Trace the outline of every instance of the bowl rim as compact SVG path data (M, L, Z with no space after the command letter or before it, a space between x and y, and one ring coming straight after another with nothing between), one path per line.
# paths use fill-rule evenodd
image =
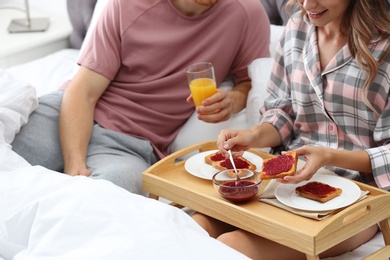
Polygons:
M232 187L230 186L224 186L223 183L218 183L215 178L216 176L222 172L229 171L233 169L224 169L219 171L212 176L212 180L213 184L218 186L221 187L239 188L243 188L242 187L236 186ZM263 180L261 179L260 178L258 182L254 182L253 184L245 186L246 187L248 187L257 186L261 184ZM243 170L247 171L252 172L255 174L260 175L260 173L259 172L255 170L243 169L236 169L239 170ZM228 180L225 182L226 183ZM242 180L244 180L243 178Z

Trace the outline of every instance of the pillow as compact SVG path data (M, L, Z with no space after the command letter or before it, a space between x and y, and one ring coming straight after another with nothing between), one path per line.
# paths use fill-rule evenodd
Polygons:
M97 0L97 2L95 6L89 26L83 41L80 48L79 57L84 50L86 45L86 44L91 36L92 31L93 31L102 12L108 1L109 0ZM79 65L76 64L73 73L73 75L75 75L79 68Z
M71 35L69 40L71 48L79 49L81 46L85 36L88 28L90 24L95 5L98 0L85 0L81 1L77 0L67 0L67 9L69 18L73 28Z
M285 0L261 0L261 2L269 17L271 24L284 25L286 24L288 19L289 19L289 16L286 11L285 8L287 1Z
M252 88L248 94L246 110L248 125L252 126L259 123L260 118L260 114L259 109L263 106L264 98L266 94L266 90L272 67L273 62L273 58L275 55L275 50L284 31L284 26L271 25L271 31L270 48L271 58L260 58L253 61L248 67L248 74L252 81Z
M86 43L89 39L91 34L94 29L101 14L108 1L109 0L97 0L92 16L90 24L87 31L82 45L80 51L81 52L84 50Z
M248 94L246 110L247 121L249 126L258 125L260 118L260 114L259 110L263 105L264 100L266 93L267 84L269 79L273 62L273 57L269 58L260 58L255 60L248 66L248 70L249 76L252 81L252 87Z
M285 27L286 26L271 25L270 46L270 51L271 57L273 57L275 56L275 52L276 46L277 46L284 31Z

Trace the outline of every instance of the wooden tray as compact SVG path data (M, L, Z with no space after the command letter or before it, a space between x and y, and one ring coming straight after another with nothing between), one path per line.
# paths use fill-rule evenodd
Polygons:
M185 158L192 154L216 149L215 141L193 145L174 153L161 160L152 166L143 173L143 189L150 193L150 197L155 198L162 197L169 200L261 236L290 247L306 254L308 259L319 259L318 255L324 251L376 223L380 223L386 245L390 245L390 193L362 183L356 182L359 187L370 192L366 199L356 203L321 221L311 219L299 216L274 206L258 201L260 194L255 198L245 203L237 204L226 201L217 194L210 180L200 179L188 173L184 168ZM386 246L366 259L375 259L379 256L390 256L390 247ZM256 154L264 159L275 156L252 148L250 152ZM267 182L262 185L263 190Z

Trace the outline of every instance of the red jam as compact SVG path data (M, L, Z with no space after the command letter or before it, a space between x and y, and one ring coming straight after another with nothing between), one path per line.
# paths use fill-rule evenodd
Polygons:
M245 201L252 198L253 197L257 194L259 189L258 186L254 185L255 183L250 181L244 180L242 180L238 182L233 181L229 181L224 183L224 187L219 187L219 192L223 198L227 199L234 202L240 202Z
M305 191L308 192L309 192L318 196L325 196L330 193L336 190L335 188L327 184L322 183L318 182L310 182L306 184L301 188Z
M295 162L293 156L289 155L280 155L280 156L273 158L273 159L266 162L263 169L263 172L266 172L267 175L276 175L280 173L289 171Z
M216 153L216 154L210 157L211 160L217 162L215 161L220 161L225 159L225 157L219 152Z
M249 166L249 164L245 161L239 158L233 158L233 160L237 169L247 169ZM229 158L226 159L220 163L220 165L228 169L234 169Z

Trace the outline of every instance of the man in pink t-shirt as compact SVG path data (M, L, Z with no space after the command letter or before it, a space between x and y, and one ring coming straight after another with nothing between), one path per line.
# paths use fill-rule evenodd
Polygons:
M45 97L40 100L41 105L13 144L14 150L22 154L30 163L43 165L54 170L63 171L70 175L82 175L106 179L134 193L142 193L141 173L152 164L167 154L167 147L173 140L182 126L194 111L194 107L186 78L185 68L194 62L207 61L213 63L218 86L227 76L232 76L235 86L232 91L220 90L196 109L199 120L212 123L228 120L232 114L239 112L245 107L250 84L247 67L256 58L269 57L270 24L267 16L259 0L153 0L143 1L109 0L79 60L80 69L70 83L63 88L65 92L55 93L56 97ZM39 131L44 134L45 141L35 141L31 149L39 151L39 155L26 155L26 136L34 136ZM49 133L58 131L60 135L51 139ZM42 152L47 158L42 162ZM59 129L57 124L59 107Z

